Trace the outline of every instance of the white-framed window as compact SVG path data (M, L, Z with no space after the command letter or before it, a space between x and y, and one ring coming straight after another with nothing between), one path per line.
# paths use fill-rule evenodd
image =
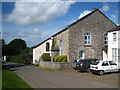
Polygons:
M91 45L91 34L89 33L85 33L84 38L84 44L87 45Z
M104 36L104 44L107 45L108 45L108 36L107 32Z
M113 33L113 42L116 42L116 33Z
M80 51L79 56L80 59L84 59L84 51Z
M62 40L59 41L60 45L59 49L60 49L59 55L62 55Z
M112 48L112 60L115 62L117 62L117 48Z

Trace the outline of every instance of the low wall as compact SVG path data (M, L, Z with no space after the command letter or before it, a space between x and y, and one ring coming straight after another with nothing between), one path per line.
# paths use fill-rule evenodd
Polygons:
M45 68L59 70L68 69L72 69L72 63L64 62L50 62L44 61L40 61L39 64L40 66Z

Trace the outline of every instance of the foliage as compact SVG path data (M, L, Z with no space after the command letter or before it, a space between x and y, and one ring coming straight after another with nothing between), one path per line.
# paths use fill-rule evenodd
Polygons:
M67 55L63 55L55 57L54 62L67 62Z
M24 40L20 39L15 39L13 40L8 44L2 46L3 54L4 55L9 55L10 56L20 54L21 50L28 48L27 47L26 42Z
M13 72L7 69L3 69L5 70L2 70L2 75L3 73L2 78L2 88L30 88L30 86L28 85L19 77Z
M12 50L11 54L14 55L20 54L21 50L28 48L27 47L25 41L21 39L15 39L11 41L8 45Z
M5 45L5 40L4 39L0 39L0 45L3 44L1 45Z
M39 67L39 64L32 64L36 67Z
M31 57L33 56L29 55L29 52L31 52L32 48L25 48L27 49L23 49L20 54L11 56L10 59L11 62L20 63L26 63L26 60L29 59L29 60L33 58Z
M13 55L15 56L11 56L10 60L11 62L20 63L24 63L24 62L20 55Z
M39 67L40 69L48 71L60 71L56 69L50 69L42 67Z
M55 42L53 37L52 44L52 49L56 48L55 47Z
M40 56L40 60L47 61L51 61L51 58L49 54L47 53L43 53L41 57Z

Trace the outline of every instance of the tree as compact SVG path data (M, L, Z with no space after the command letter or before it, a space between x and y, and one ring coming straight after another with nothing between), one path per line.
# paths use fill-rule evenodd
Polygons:
M20 51L27 48L26 42L24 40L20 39L15 39L11 41L8 45L8 46L11 50L10 53L11 51L11 55L15 55L20 54Z
M1 45L5 45L5 40L4 39L0 39L0 45L3 44Z

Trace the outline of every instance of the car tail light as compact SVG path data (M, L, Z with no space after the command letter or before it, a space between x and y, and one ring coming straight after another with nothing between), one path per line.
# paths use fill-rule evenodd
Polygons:
M95 69L98 69L98 67L95 67Z
M84 65L82 64L84 63L80 63L80 66Z

